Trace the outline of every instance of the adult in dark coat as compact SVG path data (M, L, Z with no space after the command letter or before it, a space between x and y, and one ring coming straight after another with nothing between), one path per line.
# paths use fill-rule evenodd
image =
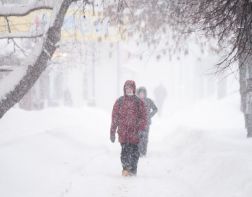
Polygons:
M137 166L139 158L139 153L138 146L140 139L139 137L141 132L145 130L147 125L147 114L144 102L135 95L136 90L136 86L134 81L129 80L125 82L124 89L124 96L120 97L115 103L113 107L112 116L112 120L110 132L110 138L113 143L115 140L115 135L117 131L122 149L121 152L121 159L123 170L123 176L136 175L137 171Z
M151 118L157 113L158 109L154 103L151 99L147 97L147 91L145 87L139 87L137 91L137 96L144 102L147 113L147 126L145 130L141 133L140 137L139 148L140 156L146 156L147 152L148 141L149 137L149 131L151 123Z

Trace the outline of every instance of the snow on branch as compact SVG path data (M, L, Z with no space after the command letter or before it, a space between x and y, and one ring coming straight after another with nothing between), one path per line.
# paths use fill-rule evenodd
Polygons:
M42 37L44 34L41 32L34 33L26 32L16 32L14 33L0 33L0 39L8 39L23 38L35 38Z
M25 16L34 11L39 10L47 9L52 10L53 8L53 1L48 2L50 3L41 2L37 2L32 4L24 5L12 4L14 5L8 5L0 6L0 17L20 16Z

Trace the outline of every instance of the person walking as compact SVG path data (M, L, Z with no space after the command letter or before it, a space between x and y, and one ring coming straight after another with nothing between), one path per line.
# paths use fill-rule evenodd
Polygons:
M110 132L110 139L113 144L115 142L116 132L117 132L119 137L119 141L121 145L121 161L123 170L122 171L122 176L129 176L137 174L137 170L138 162L140 154L139 153L138 146L140 139L139 137L141 132L145 131L147 124L147 114L144 102L135 95L136 91L136 87L135 82L131 80L127 80L124 85L124 96L117 99L113 107L112 114L112 120Z
M147 126L145 130L141 133L140 137L139 148L140 156L146 156L147 152L148 141L149 137L149 131L151 123L151 118L157 113L158 109L155 104L151 99L147 97L147 91L145 87L139 87L137 91L137 96L144 102L147 113Z

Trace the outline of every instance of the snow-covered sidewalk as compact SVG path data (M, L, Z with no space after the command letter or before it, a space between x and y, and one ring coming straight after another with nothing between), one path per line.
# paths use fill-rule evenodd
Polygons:
M239 110L239 96L221 101L213 101L203 102L166 119L154 118L151 131L148 157L140 159L138 177L121 178L120 149L119 143L111 144L109 140L110 114L100 110L86 107L81 109L69 109L65 108L44 110L39 112L27 112L12 108L0 122L0 196L7 197L81 197L85 196L110 197L128 197L132 196L157 197L252 197L252 140L245 138L246 134L243 128L243 118Z

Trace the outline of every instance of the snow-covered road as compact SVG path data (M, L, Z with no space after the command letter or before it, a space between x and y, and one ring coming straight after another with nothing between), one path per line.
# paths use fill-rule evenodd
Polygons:
M86 107L82 109L50 109L39 112L26 112L16 109L11 110L0 122L0 197L82 197L86 196L109 197L128 197L132 196L161 197L252 197L252 141L245 138L242 115L239 111L239 98L235 97L220 102L212 101L205 102L179 113L168 119L154 119L151 131L148 157L140 159L138 177L121 177L121 166L119 157L120 147L118 143L110 144L109 137L110 115L100 110Z

